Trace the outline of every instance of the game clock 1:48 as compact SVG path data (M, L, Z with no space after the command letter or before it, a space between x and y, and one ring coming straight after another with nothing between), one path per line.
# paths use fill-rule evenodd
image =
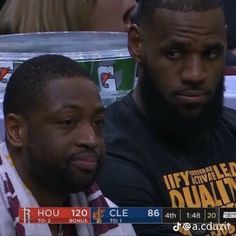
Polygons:
M188 219L200 219L201 217L201 216L200 212L196 212L192 213L188 212L187 211L186 216Z
M181 220L183 222L204 223L204 209L200 208L184 208L186 209L182 209L181 214L182 215Z

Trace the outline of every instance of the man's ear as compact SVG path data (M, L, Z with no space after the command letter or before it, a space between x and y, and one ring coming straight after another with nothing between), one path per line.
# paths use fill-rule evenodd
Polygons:
M25 124L24 120L21 115L19 115L12 113L10 113L6 116L5 121L5 129L6 137L8 141L12 146L17 147L21 147L23 144L24 140L25 128Z
M141 30L138 25L134 24L130 27L128 34L128 47L130 54L135 60L137 63L142 64L142 43Z

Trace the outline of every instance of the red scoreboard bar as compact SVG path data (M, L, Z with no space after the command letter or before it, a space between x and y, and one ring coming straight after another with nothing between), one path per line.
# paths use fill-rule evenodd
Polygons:
M90 208L82 207L84 208L78 207L44 207L36 208L27 207L23 208L19 208L19 222L22 223L37 223L58 224L87 224L91 223L91 213Z

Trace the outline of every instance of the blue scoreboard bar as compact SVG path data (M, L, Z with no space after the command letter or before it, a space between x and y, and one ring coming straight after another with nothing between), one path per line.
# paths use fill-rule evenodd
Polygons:
M91 223L97 224L102 223L110 224L119 223L146 224L174 224L178 222L183 223L231 223L236 224L236 208L173 208L151 207L150 208L144 207L130 207L108 208L97 207L95 208L91 208Z
M133 207L121 207L119 208L91 208L91 223L123 223L144 224L156 224L161 223L162 219L162 208L155 208Z

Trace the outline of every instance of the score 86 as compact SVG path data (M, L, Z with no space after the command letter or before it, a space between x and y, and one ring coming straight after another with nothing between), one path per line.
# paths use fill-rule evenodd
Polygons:
M160 215L160 210L158 209L153 208L155 209L148 209L148 215L147 213L148 217L159 217Z

